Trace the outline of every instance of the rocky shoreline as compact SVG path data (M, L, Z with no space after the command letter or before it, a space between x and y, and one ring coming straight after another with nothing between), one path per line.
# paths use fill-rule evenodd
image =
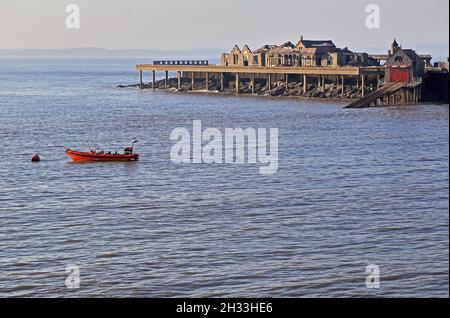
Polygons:
M308 84L306 93L303 92L303 83L291 81L286 89L286 83L281 81L273 83L273 87L269 90L265 80L260 80L256 79L254 94L252 94L252 89L250 81L241 80L239 94L251 94L257 96L280 97L293 97L316 98L339 99L357 99L361 98L361 91L355 84L346 84L344 95L342 95L342 85L334 83L326 83L324 88L318 86L313 84ZM196 79L194 83L194 92L234 94L236 93L234 81L229 81L224 90L220 92L220 81L215 79L209 79L208 90L206 92L206 81L201 79ZM178 89L178 82L177 78L169 78L168 83L168 90L182 92L192 92L192 83L190 79L181 79L181 89ZM155 82L155 89L161 90L165 90L165 80L159 80ZM133 84L131 85L118 85L117 88L140 88L140 84ZM142 85L144 89L152 89L152 83ZM366 91L370 92L371 88L369 86Z

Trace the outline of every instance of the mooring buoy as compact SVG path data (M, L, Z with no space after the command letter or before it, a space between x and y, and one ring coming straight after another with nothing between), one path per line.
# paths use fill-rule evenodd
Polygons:
M39 162L41 160L39 154L36 153L32 158L31 161L34 162Z

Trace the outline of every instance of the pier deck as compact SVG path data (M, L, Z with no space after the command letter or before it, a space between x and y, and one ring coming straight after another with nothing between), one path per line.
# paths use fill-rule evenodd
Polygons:
M368 67L364 68L354 67L254 67L256 66L248 67L237 67L227 66L207 65L203 66L181 65L163 65L143 64L139 64L135 66L137 71L164 71L175 72L179 71L183 72L220 73L258 74L278 74L321 75L343 75L356 76L364 74L384 74L384 67Z

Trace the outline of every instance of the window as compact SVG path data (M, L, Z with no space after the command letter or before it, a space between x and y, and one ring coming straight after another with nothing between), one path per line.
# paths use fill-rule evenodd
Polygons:
M395 58L395 62L399 62L402 63L403 61L403 57L399 56L396 56Z
M243 65L245 66L249 66L249 62L248 55L244 55L243 61Z

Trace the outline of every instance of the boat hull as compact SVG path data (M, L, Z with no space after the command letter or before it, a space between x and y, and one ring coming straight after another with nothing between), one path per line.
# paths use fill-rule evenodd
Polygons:
M119 162L136 161L140 158L138 154L104 154L84 152L80 152L69 149L65 152L74 162Z

